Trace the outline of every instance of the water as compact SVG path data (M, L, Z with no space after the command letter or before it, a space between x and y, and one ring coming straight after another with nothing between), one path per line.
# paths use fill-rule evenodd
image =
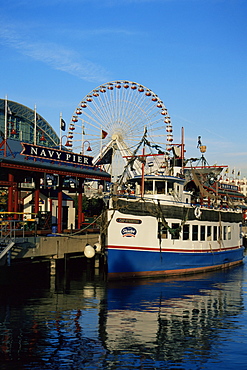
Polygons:
M125 283L106 283L99 277L82 271L78 260L65 275L58 272L56 277L45 276L45 270L40 276L33 279L18 280L15 288L6 287L1 289L0 302L0 369L105 369L109 370L124 369L197 369L247 369L247 269L246 264L224 271L177 279L143 280Z

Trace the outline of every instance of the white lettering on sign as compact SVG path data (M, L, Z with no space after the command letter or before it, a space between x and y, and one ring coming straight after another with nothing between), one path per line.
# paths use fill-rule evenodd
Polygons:
M37 155L38 153L38 148L31 147L31 154L30 152L31 156L33 154Z
M89 156L79 155L75 153L63 151L64 150L58 150L50 148L41 147L26 143L22 143L23 148L24 148L22 152L20 153L23 155L37 157L41 157L49 159L58 160L62 162L78 163L79 164L91 165L92 167L92 160L93 158Z
M41 149L40 156L42 156L46 157L47 156L45 150L43 149L42 151Z

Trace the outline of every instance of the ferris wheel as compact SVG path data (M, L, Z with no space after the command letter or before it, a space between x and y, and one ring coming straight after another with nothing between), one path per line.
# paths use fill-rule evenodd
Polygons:
M122 81L116 81L108 82L95 88L80 101L72 116L68 130L66 146L71 148L73 152L80 153L84 155L90 155L94 157L94 164L102 164L102 160L108 152L112 153L111 163L105 163L105 169L113 176L118 176L121 172L128 158L132 155L145 132L148 142L153 146L158 146L166 151L173 140L171 121L166 108L164 104L161 100L153 91L146 87L135 82ZM141 168L141 164L135 163L133 170L135 174L140 174Z

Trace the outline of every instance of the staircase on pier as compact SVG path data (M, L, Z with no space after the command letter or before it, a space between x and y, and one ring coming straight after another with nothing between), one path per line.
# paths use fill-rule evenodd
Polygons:
M26 238L24 236L24 228L23 228L21 236L17 236L16 233L17 229L19 231L21 230L17 228L17 224L21 222L18 220L4 220L0 221L0 265L2 260L8 253L9 252L17 254L20 252L20 244L18 247L18 244L26 242Z

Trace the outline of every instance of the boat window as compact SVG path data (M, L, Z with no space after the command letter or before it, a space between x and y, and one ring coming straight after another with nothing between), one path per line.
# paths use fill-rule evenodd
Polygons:
M139 195L141 191L139 190L141 190L140 183L139 185L137 181L135 184L135 192L138 196Z
M217 240L217 226L213 226L213 240Z
M185 224L184 226L183 224L183 240L189 240L190 236L189 233L189 225Z
M218 228L219 241L220 240L222 240L222 228L221 224Z
M179 223L172 223L172 227L170 228L172 228L171 233L171 239L179 239L180 225Z
M205 241L205 231L206 227L203 225L201 225L200 230L200 239L201 241Z
M192 225L192 240L198 240L198 225Z
M223 229L223 239L226 240L227 238L227 226L224 226Z
M145 181L144 184L144 190L145 194L153 194L153 181Z
M232 239L231 238L231 226L228 226L228 240Z
M158 239L167 239L167 228L161 223L163 222L159 222L158 225Z
M164 194L165 192L165 182L161 181L156 181L155 184L155 193L160 194Z
M169 182L168 180L167 185L167 193L170 194L173 192L173 182Z
M211 241L212 239L212 235L211 226L207 226L207 241Z

